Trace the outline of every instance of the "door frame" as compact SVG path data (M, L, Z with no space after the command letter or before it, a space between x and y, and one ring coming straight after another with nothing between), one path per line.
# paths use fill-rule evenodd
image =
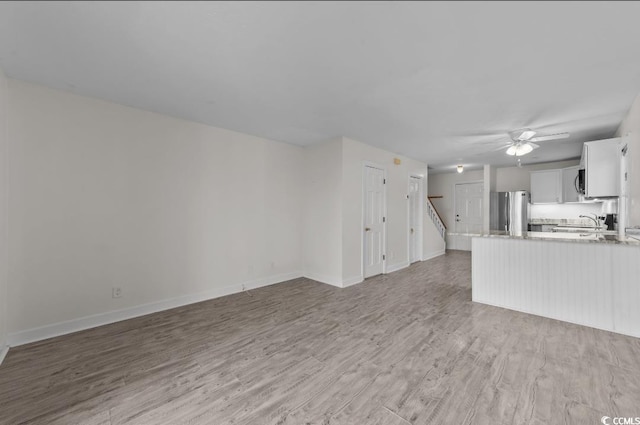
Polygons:
M624 136L622 136L619 148L619 163L620 167L619 186L619 195L618 202L619 206L618 217L618 221L619 229L625 229L629 224L629 206L630 185L629 183L633 177L632 173L630 169L631 155L629 151L630 133L628 133Z
M411 179L415 178L419 180L418 185L418 216L419 231L416 231L418 238L419 236L416 256L417 260L414 262L422 261L424 249L423 244L424 239L423 228L423 216L424 212L422 200L423 198L424 176L416 173L409 173L407 183L408 192L407 193L407 236L408 234L407 243L407 253L409 265L412 264L411 253L410 231L411 227L411 214L410 195Z
M366 208L366 171L367 167L377 169L383 171L383 178L385 182L383 185L383 215L385 219L382 225L382 251L384 256L382 262L382 274L387 274L387 248L387 224L388 220L387 211L387 186L386 182L387 176L387 171L385 167L376 163L368 161L363 161L362 166L362 172L361 183L362 187L361 192L361 215L360 230L361 234L360 241L360 257L361 275L363 280L366 279L365 274L365 245L364 228Z
M454 199L453 208L453 218L454 232L451 233L459 233L457 228L456 213L457 209L456 188L457 185L470 184L482 183L484 185L484 180L473 180L469 181L457 182L453 184L453 201ZM484 205L483 207L483 220L484 218ZM483 187L484 190L484 186Z

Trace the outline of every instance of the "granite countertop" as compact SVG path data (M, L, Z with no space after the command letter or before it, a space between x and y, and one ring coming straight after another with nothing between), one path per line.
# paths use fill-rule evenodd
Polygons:
M582 233L554 232L516 232L512 233L504 231L491 231L491 233L478 237L501 238L518 239L537 240L566 242L585 243L616 244L635 246L640 247L640 240L630 237L620 238L617 234L615 235L592 233L588 234Z

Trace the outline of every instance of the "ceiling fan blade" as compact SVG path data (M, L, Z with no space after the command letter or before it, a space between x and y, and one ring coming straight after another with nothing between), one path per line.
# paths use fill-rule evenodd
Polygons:
M561 139L565 139L570 137L570 133L560 133L556 134L541 136L531 138L529 141L534 142L541 142L555 140Z
M518 140L523 141L528 141L533 139L536 133L537 132L530 130L524 130L520 135L518 138Z
M508 133L511 139L515 142L523 142L529 140L535 136L536 132L528 128L525 128L513 131L512 131Z

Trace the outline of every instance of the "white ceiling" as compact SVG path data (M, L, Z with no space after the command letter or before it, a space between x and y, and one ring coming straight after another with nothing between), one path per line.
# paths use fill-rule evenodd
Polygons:
M571 139L546 143L522 160L527 163L579 157L581 142L611 136L640 90L640 3L634 2L405 2L1 2L0 7L0 65L10 77L298 145L306 145L342 135L428 162L437 171L459 163L471 166L486 163L505 166L515 161L490 144L510 130L527 127L546 133L571 132Z

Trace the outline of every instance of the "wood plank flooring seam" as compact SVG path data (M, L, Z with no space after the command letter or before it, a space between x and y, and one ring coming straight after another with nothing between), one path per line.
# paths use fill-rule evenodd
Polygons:
M396 417L403 421L403 422L408 424L410 425L414 425L406 419L396 413L387 407L381 404L382 408L384 409L391 414Z

